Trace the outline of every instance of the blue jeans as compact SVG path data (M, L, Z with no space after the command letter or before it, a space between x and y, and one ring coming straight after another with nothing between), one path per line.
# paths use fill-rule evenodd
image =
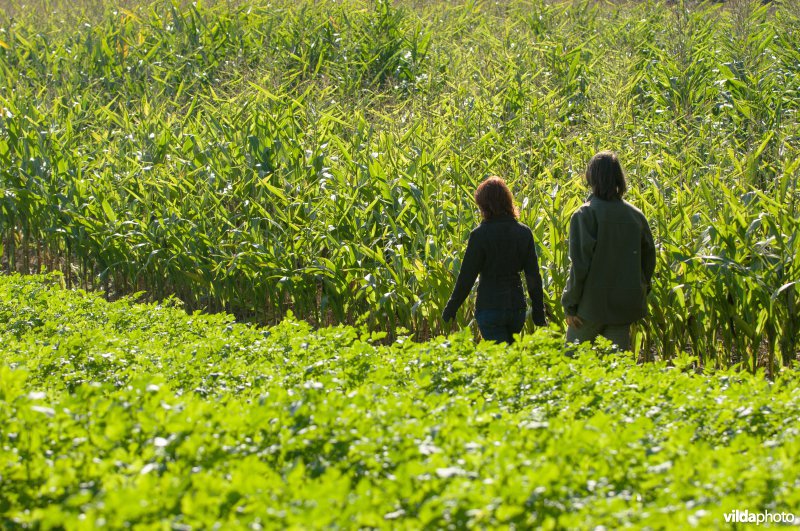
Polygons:
M525 324L526 312L525 308L519 309L485 309L477 311L475 316L479 329L484 340L503 342L510 344L514 342L513 335L519 333Z

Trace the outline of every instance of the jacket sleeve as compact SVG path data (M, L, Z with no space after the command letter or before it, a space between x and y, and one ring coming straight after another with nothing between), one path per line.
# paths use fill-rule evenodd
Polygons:
M483 251L472 233L470 235L465 253L453 292L443 312L442 317L445 322L449 321L455 317L456 313L468 295L483 265L484 259Z
M652 278L655 270L656 260L655 246L650 227L646 219L644 219L641 246L642 251L641 256L642 263L641 264L646 283L646 290L648 294L651 290Z
M567 282L561 300L566 315L571 316L577 315L578 307L584 291L585 282L589 272L596 243L596 223L592 213L588 208L580 208L571 216L569 235L569 253L571 265Z
M538 259L532 232L528 231L529 237L523 262L523 269L525 274L526 284L532 307L532 316L534 323L538 326L546 326L543 291L543 284L539 269Z

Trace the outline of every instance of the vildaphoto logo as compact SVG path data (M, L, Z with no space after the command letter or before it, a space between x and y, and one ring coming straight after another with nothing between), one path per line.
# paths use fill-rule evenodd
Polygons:
M792 513L780 512L782 513L773 513L768 511L756 512L752 512L748 510L734 510L724 514L725 523L753 523L757 524L770 523L778 523L789 524L800 523L800 519L795 520L795 515Z

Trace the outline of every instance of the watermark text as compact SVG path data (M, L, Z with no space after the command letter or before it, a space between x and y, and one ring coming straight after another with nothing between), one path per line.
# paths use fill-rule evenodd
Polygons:
M736 509L724 514L725 523L754 523L758 525L767 523L790 524L800 523L800 518L796 518L794 513L761 511L762 512L752 512L748 510L740 510Z

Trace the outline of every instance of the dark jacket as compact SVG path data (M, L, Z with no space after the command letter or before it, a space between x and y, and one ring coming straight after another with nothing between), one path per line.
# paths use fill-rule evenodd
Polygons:
M649 291L656 261L654 242L647 220L641 211L624 200L604 200L590 195L590 199L571 216L569 237L570 273L561 301L566 314L579 317L598 324L629 324L645 316L647 312L646 296Z
M457 311L468 295L476 279L480 274L480 280L477 293L476 311L487 309L525 309L526 304L519 271L525 272L528 291L532 305L532 316L535 323L541 326L545 324L542 283L533 236L530 228L510 216L506 216L483 221L470 235L455 287L443 313L443 318L446 322L455 317Z

